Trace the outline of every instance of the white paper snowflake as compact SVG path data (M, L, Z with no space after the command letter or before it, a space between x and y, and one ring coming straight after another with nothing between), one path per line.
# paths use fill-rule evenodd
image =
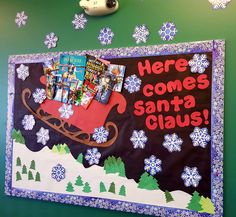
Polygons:
M104 27L106 28L101 29L99 34L98 39L102 45L107 45L111 44L114 36L114 34L110 28L108 27Z
M211 138L209 134L208 135L208 130L207 128L203 128L195 127L193 131L190 135L191 140L192 138L193 146L199 146L205 148L210 140Z
M26 25L28 17L23 10L22 12L18 12L16 15L15 22L16 24L19 28Z
M137 25L134 30L134 31L133 35L132 35L136 42L138 44L144 42L142 43L146 43L147 40L149 35L150 35L149 30L146 25Z
M166 22L165 24L164 22L160 29L158 33L159 33L159 34L162 39L162 40L167 41L173 40L177 32L177 29L174 23L170 22Z
M124 85L124 88L130 93L138 92L140 90L141 84L141 79L139 79L134 73L133 75L126 77Z
M29 67L24 65L25 64L21 64L16 70L17 74L17 77L22 80L24 81L29 75Z
M186 187L190 187L192 185L193 187L197 187L199 183L199 182L201 179L202 178L199 173L197 167L193 167L193 168L186 166L184 169L183 173L182 173L181 177L184 181L184 184Z
M60 164L58 164L52 168L51 177L57 181L58 182L59 182L64 179L65 179L65 168Z
M54 34L56 33L50 32L52 33L47 34L45 37L44 43L47 47L49 49L56 47L57 45L58 37Z
M200 73L200 74L205 72L205 70L210 64L207 59L207 56L204 54L194 54L193 59L191 59L188 63L191 68L191 72L194 73Z
M37 103L42 104L43 102L46 98L46 93L45 89L43 89L37 88L33 94L34 102Z
M98 143L102 143L106 142L109 134L108 130L107 130L102 126L103 127L96 128L95 127L94 132L92 136L94 140Z
M24 129L27 130L32 130L35 124L35 120L33 115L25 115L23 119L22 120L22 124Z
M134 149L135 149L139 148L144 149L147 141L148 139L143 130L134 130L131 137L130 136L130 140L133 144Z
M37 143L43 143L41 144L46 145L47 141L50 139L49 134L49 130L42 127L41 127L39 131L36 133L37 137Z
M162 170L161 167L161 165L162 161L155 156L154 155L150 156L151 157L145 159L144 161L145 167L144 165L144 170L148 172L153 176Z
M99 164L99 160L101 156L100 151L99 153L97 148L91 148L93 149L88 149L86 155L85 154L85 159L88 161L89 165L98 164Z
M218 9L225 9L230 2L232 0L209 0L209 1L212 5L213 9L217 10Z
M76 14L75 13L74 18L72 22L72 23L75 29L80 29L80 30L84 29L87 22L87 19L83 13L82 14L78 14L80 15Z
M180 151L181 151L181 146L183 142L184 141L180 138L179 138L177 134L173 133L174 134L168 134L164 136L165 141L164 141L162 145L166 148L167 148L169 152Z
M68 119L72 116L74 112L72 108L72 105L63 104L58 110L60 113L60 117L63 118Z

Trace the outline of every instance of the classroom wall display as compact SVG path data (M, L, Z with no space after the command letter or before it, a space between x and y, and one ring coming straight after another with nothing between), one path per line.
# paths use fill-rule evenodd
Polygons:
M94 50L9 56L9 79L7 137L5 191L7 195L115 210L160 216L223 216L223 127L224 93L224 56L225 42L221 40L151 46ZM100 95L95 81L102 74L102 84L108 84ZM74 62L82 62L78 71L75 66L67 66L72 56ZM68 99L72 90L79 95L72 104ZM50 83L52 77L47 68L54 72L57 80ZM69 73L74 80L69 82L63 73ZM115 88L111 81L114 77L119 81ZM60 57L65 57L64 65L60 64ZM56 101L52 95L63 96ZM66 84L59 83L66 78ZM79 82L78 90L74 82ZM81 106L82 101L87 106ZM59 76L61 70L63 74Z

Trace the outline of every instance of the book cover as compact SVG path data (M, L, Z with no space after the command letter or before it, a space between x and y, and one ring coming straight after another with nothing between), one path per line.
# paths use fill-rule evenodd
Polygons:
M96 86L88 81L86 79L83 86L83 88L81 100L81 106L83 106L86 110L90 104L95 96L96 94Z

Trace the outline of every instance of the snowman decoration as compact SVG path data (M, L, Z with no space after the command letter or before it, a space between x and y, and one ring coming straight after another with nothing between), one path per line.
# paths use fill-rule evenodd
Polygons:
M98 16L107 15L113 13L118 10L119 5L118 0L81 0L79 4L80 4L80 8L81 6L84 10L86 14L93 16Z

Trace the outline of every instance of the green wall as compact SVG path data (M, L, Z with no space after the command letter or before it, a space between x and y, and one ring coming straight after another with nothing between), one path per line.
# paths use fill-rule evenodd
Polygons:
M119 0L121 5L119 12L111 16L95 18L89 16L87 28L83 31L75 31L72 26L71 22L74 14L82 12L76 0L0 0L0 98L1 99L0 112L0 217L37 217L42 216L46 217L53 216L61 217L68 216L86 216L119 217L121 214L117 212L91 208L67 205L24 199L9 197L4 195L5 146L5 136L7 104L7 65L8 55L17 54L48 52L47 48L44 46L43 41L46 34L52 31L56 33L59 37L59 42L57 48L52 51L68 51L73 50L102 48L97 39L98 32L102 27L107 26L111 27L115 35L112 45L107 47L115 47L136 46L132 36L133 29L136 24L147 24L150 30L151 34L147 44L151 45L163 43L158 36L157 32L162 23L166 21L174 21L179 31L173 43L213 39L226 39L226 65L225 88L225 148L224 152L225 156L224 165L224 201L225 217L236 217L235 197L236 195L236 171L235 167L236 163L236 123L236 117L235 113L236 103L235 91L236 73L235 67L236 47L236 30L235 26L236 18L236 2L232 1L231 3L225 10L213 11L210 6L207 0ZM23 10L26 12L29 17L27 25L19 30L14 23L16 12ZM121 215L130 217L138 215L126 213Z

